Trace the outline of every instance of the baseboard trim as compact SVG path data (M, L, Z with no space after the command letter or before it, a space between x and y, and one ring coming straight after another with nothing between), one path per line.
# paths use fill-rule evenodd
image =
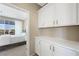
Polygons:
M33 56L39 56L36 52Z

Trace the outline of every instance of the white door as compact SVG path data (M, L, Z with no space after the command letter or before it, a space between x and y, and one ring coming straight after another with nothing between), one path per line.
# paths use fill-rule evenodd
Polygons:
M76 4L74 3L57 3L56 6L56 15L59 25L62 26L73 25L77 24L77 20L76 17L77 19L76 15L77 17L76 12L77 12L76 9Z
M58 44L59 45L54 45L54 56L74 56L78 54L74 51L65 47L63 47Z
M50 41L44 39L44 40L41 41L41 56L52 56L53 54L53 52L52 49L53 51L52 47L53 47Z
M40 39L35 39L35 54L36 52L39 56L40 54L40 47L41 49L40 45L41 47L40 43L41 43Z

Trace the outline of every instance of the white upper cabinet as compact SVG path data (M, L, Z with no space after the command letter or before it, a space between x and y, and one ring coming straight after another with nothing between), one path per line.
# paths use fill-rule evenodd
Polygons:
M63 26L72 25L76 25L77 23L77 15L76 11L77 13L76 8L77 10L76 5L75 3L57 3L56 6L56 20L58 20L58 25Z
M0 16L3 16L12 18L24 20L26 19L26 13L23 11L19 10L15 8L13 8L3 4L0 4Z
M0 8L0 16L2 14L2 9ZM1 6L0 6L1 7Z
M55 19L55 5L53 4L47 4L47 5L40 9L39 11L38 22L38 26L41 27L51 27L55 25L54 21Z
M48 4L42 8L40 9L38 13L39 13L38 18L38 26L39 28L52 27L62 26L66 26L77 25L78 24L77 21L77 4L73 3L51 3L53 4Z
M0 5L0 16L3 16L5 14L3 13L7 11L5 9L4 10L5 6L1 4Z

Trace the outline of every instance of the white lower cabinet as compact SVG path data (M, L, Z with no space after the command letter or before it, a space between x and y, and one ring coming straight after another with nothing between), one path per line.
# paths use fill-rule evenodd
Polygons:
M53 52L52 49L53 51L52 47L52 43L50 41L46 40L42 40L41 43L41 56L52 56L53 54Z
M76 56L77 54L78 53L74 51L65 47L60 46L58 45L54 45L54 56Z
M3 35L1 36L0 37L0 46L2 46L10 44L10 36L6 35L5 36Z
M35 53L37 53L40 57L40 51L41 53L40 48L41 48L40 45L41 40L40 39L36 39L35 42Z
M40 56L52 56L53 55L52 48L52 42L51 44L48 40L36 39L35 42L35 53L36 53Z
M43 39L36 39L35 42L35 53L36 53L40 56L79 56L79 52L71 49L72 48L67 48L69 47L62 45L64 44L57 44L59 43L56 44L53 42L49 40Z

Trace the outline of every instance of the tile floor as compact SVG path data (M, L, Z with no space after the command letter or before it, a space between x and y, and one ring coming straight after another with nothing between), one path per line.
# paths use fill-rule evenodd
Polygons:
M26 56L26 45L20 45L22 46L18 46L14 48L3 51L0 51L0 56Z

